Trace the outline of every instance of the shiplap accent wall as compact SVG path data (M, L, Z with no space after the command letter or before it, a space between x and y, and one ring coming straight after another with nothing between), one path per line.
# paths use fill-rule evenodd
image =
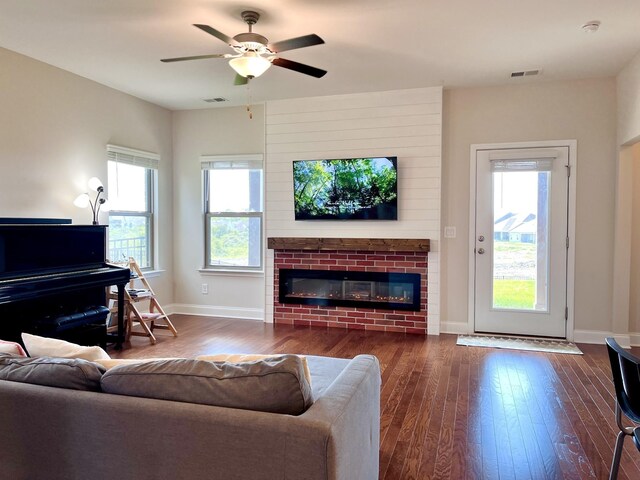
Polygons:
M414 238L427 238L431 240L428 274L428 329L431 334L439 334L439 262L442 128L442 87L295 99L269 102L266 105L265 220L266 237ZM371 156L398 156L398 221L294 221L292 164L293 160L364 157ZM265 278L265 321L273 322L273 250L267 250Z

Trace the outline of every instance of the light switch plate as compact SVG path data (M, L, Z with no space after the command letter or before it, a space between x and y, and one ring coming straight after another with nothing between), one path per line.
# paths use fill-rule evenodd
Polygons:
M456 236L456 227L452 226L445 226L444 229L444 237L447 238L455 238Z

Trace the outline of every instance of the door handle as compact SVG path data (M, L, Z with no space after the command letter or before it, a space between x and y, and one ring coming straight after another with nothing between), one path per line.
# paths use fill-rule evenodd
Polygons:
M478 254L484 254L485 252L484 248L479 248L477 251Z

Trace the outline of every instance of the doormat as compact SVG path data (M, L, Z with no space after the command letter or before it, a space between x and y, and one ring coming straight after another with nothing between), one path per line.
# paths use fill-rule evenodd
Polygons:
M457 345L498 348L513 349L529 351L535 351L551 353L559 353L581 355L581 350L574 344L569 342L544 339L539 339L516 337L502 337L478 335L458 335Z

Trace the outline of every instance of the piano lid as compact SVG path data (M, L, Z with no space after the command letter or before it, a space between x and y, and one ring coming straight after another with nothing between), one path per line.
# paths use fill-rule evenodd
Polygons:
M92 268L104 265L106 256L106 227L98 225L62 225L27 224L23 225L0 225L0 280L50 273Z
M52 218L41 218L19 217L0 217L0 224L72 224L72 219Z

